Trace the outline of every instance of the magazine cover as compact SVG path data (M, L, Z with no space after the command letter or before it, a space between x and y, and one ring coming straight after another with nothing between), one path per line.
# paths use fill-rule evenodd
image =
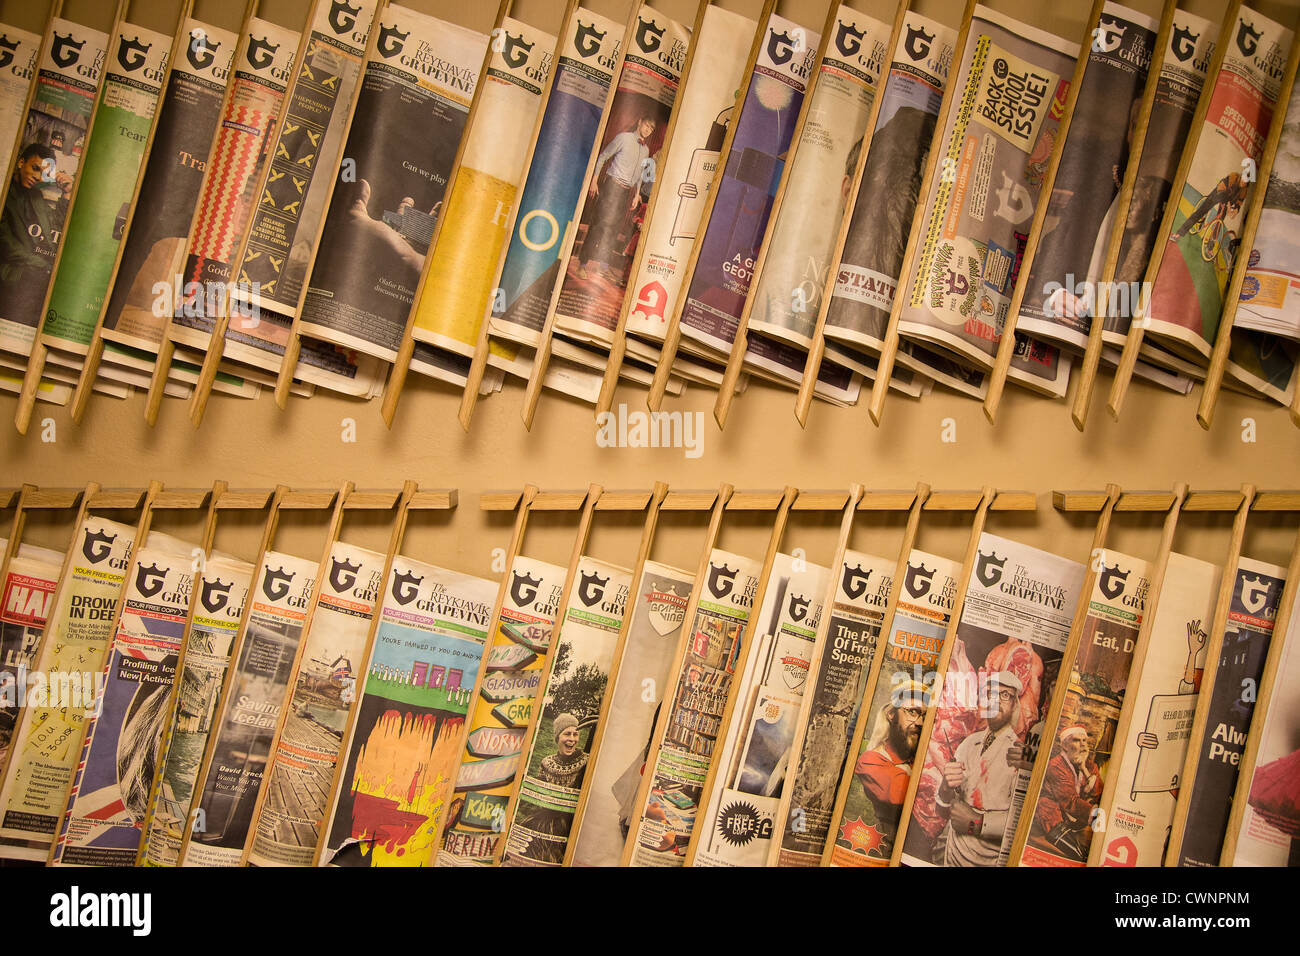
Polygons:
M489 639L478 697L467 717L469 730L454 778L454 793L444 815L435 865L488 865L492 861L505 824L504 816L541 682L542 670L552 639L568 569L517 555L508 571L509 583L501 610L499 628Z
M895 562L847 549L839 573L824 644L814 652L811 690L802 695L807 699L791 747L789 798L782 801L783 817L778 813L776 823L780 829L775 850L769 849L766 860L781 866L818 866L831 829L831 817L848 746L854 730L865 683L875 656L892 585Z
M134 528L88 515L78 532L59 599L45 630L52 639L42 642L32 673L63 675L67 678L41 688L29 689L28 704L11 739L13 751L0 794L0 858L44 860L66 805L61 807L80 755L85 719L93 708L93 700L115 624L114 611L131 555Z
M1091 842L1088 864L1104 866L1161 866L1169 837L1189 735L1205 665L1205 653L1222 569L1175 552L1170 554L1154 614L1146 654L1134 663L1135 674L1125 687L1123 719L1131 719L1125 739L1115 742L1120 761L1105 782L1103 806L1110 809L1103 838Z
M558 63L516 212L513 229L490 308L489 329L491 333L536 348L560 271L559 257L581 196L588 162L609 95L613 75L619 60L624 25L579 7L562 42Z
M502 23L500 39L494 41L473 124L469 130L456 181L447 200L443 223L414 316L413 335L417 341L472 358L483 322L489 311L496 269L506 238L510 215L525 168L531 137L541 105L541 95L552 66L556 37L508 16Z
M1126 339L1134 309L1139 301L1149 262L1195 112L1213 55L1219 25L1181 9L1175 9L1168 46L1165 51L1134 187L1116 267L1112 296L1127 295L1127 308L1104 316L1103 339L1108 345L1121 347Z
M232 293L241 313L255 305L262 320L270 313L289 322L295 315L331 185L330 172L337 168L378 0L318 3L313 21L307 25L303 63L294 80L282 124L271 148L267 181L248 228L248 239L243 258L231 272L237 283Z
M142 838L150 788L156 772L159 740L165 729L167 709L191 598L193 545L154 531L140 550L108 654L103 686L98 689L94 708L86 723L85 738L49 866L133 866Z
M882 348L923 176L954 51L957 33L943 24L909 10L892 61L860 186L855 199L830 301L826 305L825 334L828 340L875 353ZM910 342L901 341L897 357L901 370L922 372L953 387L974 374L956 365L951 359Z
M29 684L29 673L39 651L63 562L63 554L23 543L11 560L0 594L0 766L4 765L13 736L19 708L26 706Z
M925 231L899 326L900 334L945 348L966 363L985 369L992 367L1044 177L1056 143L1078 46L978 6L954 81L958 92L937 145L940 165L923 208ZM1064 393L1070 363L1054 348L1020 336L1009 373L1010 379L1059 397Z
M452 792L473 687L478 676L498 587L497 583L399 556L395 556L370 657L359 664L363 675L353 730L341 749L343 768L336 791L328 799L321 864L340 866L432 866L437 835Z
M706 10L698 36L693 37L695 60L702 68L693 70L677 105L678 115L673 148L657 170L662 182L654 215L643 226L639 240L647 248L638 274L629 284L633 298L626 325L627 331L654 341L662 341L684 278L684 270L692 250L699 223L713 181L726 132L732 118L757 24L740 14L711 3Z
M175 286L203 180L203 176L229 76L229 67L238 38L234 33L188 18L183 29L188 37L183 54L171 66L129 233L124 240L121 259L105 312L102 333L105 340L156 352L173 314Z
M503 865L557 866L563 863L579 798L587 783L587 775L614 652L630 593L631 571L584 555L577 564L577 574L559 632L549 679L539 701L533 736L512 819L503 821L506 831Z
M1253 330L1300 341L1300 86L1295 86L1289 102L1263 202L1263 207L1241 292L1234 322L1234 336L1238 330Z
M632 262L640 239L651 191L664 158L663 147L690 41L689 28L643 5L619 74L619 83L612 95L604 133L596 144L597 156L575 231L575 237L561 281L556 308L555 329L573 338L609 348L626 295Z
M251 815L263 781L272 738L288 689L287 685L310 603L317 563L268 550L253 581L246 629L216 715L205 755L211 754L205 778L195 780L192 837L179 863L184 867L237 866L252 822Z
M1045 716L1059 672L1083 578L1084 565L986 533L981 535L941 692L934 703L936 714L921 770L922 776L904 838L901 861L910 866L1006 866L1021 801L1038 757Z
M1210 104L1181 193L1160 266L1152 282L1148 333L1181 355L1202 363L1210 356L1223 308L1223 294L1231 274L1243 223L1255 185L1253 170L1262 157L1262 151L1272 120L1293 32L1243 6L1210 96Z
M1047 729L1043 739L1048 748L1046 769L1039 791L1021 808L1028 825L1028 840L1019 859L1019 866L1082 866L1087 862L1092 836L1098 826L1098 808L1111 756L1114 752L1120 712L1150 588L1150 569L1146 561L1105 548L1092 559L1100 562L1083 627L1077 654L1070 667L1062 711L1056 725Z
M866 702L865 719L870 721L857 751L846 754L854 762L845 803L839 819L829 819L827 838L832 840L829 866L886 866L891 858L910 777L916 766L922 726L937 685L937 668L950 620L962 563L915 550L911 551L895 611L881 655L881 664L874 687L864 687L859 699ZM851 728L844 739L846 751L852 735ZM842 770L832 786L838 787L843 776Z
M313 862L352 702L356 700L356 681L382 583L386 555L336 541L321 582L319 599L305 641L296 680L288 698L289 710L272 758L266 799L256 820L248 862L254 866L310 866Z
M765 28L765 35L741 109L716 198L706 227L681 314L683 343L694 342L694 350L728 355L750 290L752 275L801 110L809 76L814 66L820 36L773 12Z
M214 324L227 306L227 295L233 276L233 260L258 200L254 192L267 162L301 36L296 32L255 17L249 23L232 65L231 92L205 167L205 176L180 274L183 286L173 290L176 305L168 335L173 341L206 350Z
M193 789L216 714L216 709L253 572L252 564L215 552L207 561L201 579L170 727L166 727L158 760L159 771L154 785L141 863L146 866L176 866L193 799Z
M170 56L172 38L124 22L115 40L104 71L104 82L82 168L83 187L68 221L64 250L41 328L42 341L48 346L82 354L86 352L105 299L154 116Z
M1295 866L1300 864L1294 839L1300 834L1300 802L1296 797L1295 775L1297 743L1297 691L1300 687L1300 672L1297 662L1300 656L1300 615L1293 608L1273 687L1273 696L1254 733L1260 738L1253 771L1248 784L1247 801L1232 859L1222 861L1233 866Z
M752 638L735 687L736 702L717 751L718 769L697 825L701 827L693 866L763 866L768 857L795 733L799 722L830 574L828 568L802 561L803 569L795 572L796 558L779 553L774 560Z
M1102 10L1060 162L1017 321L1017 329L1081 350L1085 348L1098 301L1098 289L1114 224L1120 189L1129 160L1129 145L1136 125L1156 40L1157 20L1110 1ZM1121 124L1114 121L1118 111L1127 120ZM1122 303L1112 299L1107 311Z
M71 197L78 177L109 38L103 33L58 17L51 21L50 40L40 61L35 92L21 129L16 164L4 194L5 216L10 223L0 244L0 349L26 356L30 354L66 224Z
M0 116L0 156L4 157L7 169L23 118L23 108L36 73L36 61L42 40L40 36L11 26L0 24Z
M576 830L569 833L573 866L617 866L630 828L634 804L664 688L667 684L693 582L692 573L647 560L629 612L632 616L614 685L608 696L599 751L590 754L584 784L586 804Z
M1219 661L1214 671L1208 700L1200 703L1208 707L1208 716L1193 779L1185 831L1177 861L1170 861L1171 866L1218 866L1238 777L1238 769L1255 709L1255 693L1244 693L1242 688L1258 686L1274 629L1286 568L1242 557L1239 562Z
M843 219L848 190L856 171L863 138L888 54L891 25L842 5L838 9L834 32L821 60L807 118L787 181L784 198L772 230L749 321L749 329L809 349L839 227Z
M762 564L748 558L715 548L710 555L705 580L697 583L698 599L695 615L690 624L689 642L678 672L672 676L672 695L654 767L645 767L651 778L645 802L633 810L629 839L634 841L630 861L633 866L682 866L694 825L698 804L712 759L745 628L752 610Z
M366 66L343 155L354 162L341 171L333 192L302 307L302 332L392 362L404 331L474 93L488 40L486 35L392 4L377 17L378 43Z

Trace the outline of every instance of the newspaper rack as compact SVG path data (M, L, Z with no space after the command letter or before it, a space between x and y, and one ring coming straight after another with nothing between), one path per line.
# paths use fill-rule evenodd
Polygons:
M955 76L951 76L945 87L923 173L918 190L918 206L910 227L893 302L891 308L868 407L868 412L873 423L879 426L900 342L898 326L903 309L905 294L915 267L922 240L923 226L923 204L930 191L939 163L939 151L935 147L939 142L957 96ZM967 0L954 46L954 63L958 63L957 57L963 56L969 40L971 24L978 0ZM910 810L910 801L904 805L905 812Z
M144 148L144 152L123 225L122 236L108 279L106 293L111 291L119 276L123 255L135 216L138 202L163 109L163 103L170 83L170 79L184 44L189 38L183 30L186 19L193 14L196 0L189 0L179 20L155 114ZM73 395L69 404L70 416L74 423L81 423L93 389L104 350L103 324L109 307L111 295L106 294L98 315ZM239 22L244 25L251 15L257 0L246 0L245 8Z
M249 211L246 223L232 253L230 282L237 281L235 271L242 265L249 243L256 210L266 189L271 171L270 155L274 144L278 142L298 83L303 72L306 55L311 44L310 33L319 6L330 0L311 0L299 15L301 19L300 40L291 65L289 78L281 99L277 115L268 129L259 148L268 157L254 184L252 195L258 198ZM233 296L225 295L220 313L216 315L197 381L190 402L190 420L195 429L201 424L224 352L226 335L233 307ZM281 366L281 381L288 367L290 381L296 362L297 334L291 334ZM287 361L292 349L294 361ZM261 13L261 0L258 0L258 12ZM279 398L279 383L277 383L277 402Z
M838 268L851 225L869 154L890 74L890 63L882 64L881 74L861 142L859 153L848 191L848 197L828 260L827 278L824 283L803 375L796 397L795 415L801 426L805 428L813 401L816 382L825 353L825 325L837 279ZM912 0L899 0L886 49L891 57L902 35L907 14L911 9ZM776 822L780 825L784 810Z
M827 5L825 21L821 28L819 45L807 79L800 109L795 121L790 150L783 164L751 277L748 284L744 303L733 338L731 348L714 408L714 417L720 429L725 427L743 368L748 338L748 327L755 303L755 297L771 245L771 240L778 221L804 129L806 125L820 75L823 60L835 30L840 4L833 1ZM878 111L879 81L872 112ZM692 848L696 841L692 836ZM684 287L683 295L689 290Z
M626 351L626 325L634 304L634 291L630 280L617 320L596 407L597 415L610 411ZM693 39L688 48L681 73L674 107L665 130L662 148L665 152L671 148L681 111L681 100L687 90L698 46ZM658 206L662 177L656 176L649 195L644 215L645 222L649 224ZM629 267L629 276L634 279L640 272L649 248L644 241L638 241L636 251ZM691 29L692 38L699 37L708 8L720 0L704 0L699 6L696 19ZM586 790L584 789L574 821L575 830L586 804ZM530 393L534 387L532 378L541 379L544 369L539 373L536 368L529 382ZM620 652L624 635L620 635ZM599 739L600 731L599 724L597 734Z
M1263 671L1258 684L1256 703L1256 712L1262 719L1267 716L1276 694L1284 688L1278 686L1279 671L1284 657L1289 626L1297 611L1297 595L1300 591L1300 535L1298 533L1286 574L1286 582L1278 608L1277 624ZM1229 821L1219 866L1234 866L1238 841L1263 740L1262 724L1252 721L1252 731L1248 736L1240 763L1236 791L1232 798Z
M1212 58L1174 178L1170 196L1181 196L1185 186L1210 107L1215 83L1230 42L1242 0L1230 0L1215 44ZM1133 316L1108 398L1108 411L1118 421L1138 359L1147 324L1143 308L1133 309ZM1159 271L1178 209L1177 201L1166 204L1165 212L1155 238L1152 254L1143 277L1145 288L1151 288Z
M1287 107L1296 79L1297 67L1300 63L1300 41L1293 39L1279 90L1276 107L1256 175L1256 184L1242 229L1239 248L1224 297L1224 304L1196 416L1202 428L1208 430L1213 420L1215 407L1229 360L1233 327L1241 299L1241 295L1265 201L1271 174L1285 123ZM1290 407L1293 421L1300 425L1300 381L1294 368L1291 381Z
M565 280L565 271L575 243L578 226L584 213L600 148L612 115L612 106L625 70L626 58L639 23L639 13L648 0L636 0L631 5L620 49L619 64L611 79L609 91L588 158L579 200L565 232L558 259L559 269L550 293L546 316L527 382L521 415L526 429L531 430L553 348L553 339L559 296ZM696 1L696 14L693 20L692 38L698 34L708 2ZM673 124L671 120L677 116L676 102L685 86L684 70L674 97L674 108L667 127L670 135ZM623 303L620 307L620 321L625 322L632 289L624 289ZM614 384L623 360L620 353L617 369L611 361L606 364L606 380L614 367ZM688 63L695 46L692 42L688 54ZM663 148L667 148L670 139L666 135ZM637 260L643 255L639 242Z
M55 277L63 254L65 234L61 234L56 253L48 275L26 370L19 395L15 424L20 434L26 434L44 369L48 349L41 340L41 330L53 290ZM118 32L125 22L128 0L117 0L110 26L107 31L106 59L116 48ZM105 88L106 70L102 67L97 79L94 104L88 118L82 153L83 158L90 140ZM52 19L63 14L64 0L55 0L50 13L51 22L46 31L34 66L38 71L52 33ZM65 229L83 179L80 168L69 197L68 216L64 224ZM29 89L28 96L21 115L25 117L35 98L37 85L33 83ZM15 148L5 182L10 183L20 156ZM21 124L18 133L20 143L23 132Z
M145 421L151 426L156 425L175 348L175 344L170 335L170 319L167 320L158 345L158 352L146 398ZM234 51L230 68L233 73L235 63L250 41L249 24L265 0L249 0L244 12L239 34L239 41ZM200 214L202 194L214 172L211 162L205 162L204 176L199 194L200 201L192 213L186 241L187 246L193 235ZM218 116L223 118L232 101L234 88L233 76L227 84ZM222 123L219 118L206 156L209 160L221 134ZM172 303L178 302L180 290L172 289ZM224 325L221 334L224 339Z
M1164 0L1147 75L1132 133L1127 163L1116 200L1115 218L1107 244L1088 340L1082 356L1071 414L1072 422L1081 433L1085 428L1104 347L1103 333L1110 302L1110 292L1122 249L1126 223L1136 184L1140 163L1150 125L1151 112L1155 103L1164 56L1173 27L1173 19L1177 4L1176 0Z
M1090 607L1090 601L1100 570L1098 560L1107 545L1110 522L1122 492L1118 485L1111 484L1104 490L1105 499L1100 509L1077 605L1061 660L1062 671L1072 666L1078 656ZM1047 769L1047 759L1038 759L1034 765L1025 795L1009 855L1008 866L1018 866L1026 845ZM1067 696L1069 682L1058 680L1044 720L1045 727L1053 731L1059 726ZM1172 526L1187 495L1187 484L1179 483L1173 490L1173 502L1168 510L1167 522ZM1163 575L1165 553L1161 550L1160 570ZM1144 609L1143 627L1147 617Z
M455 490L433 491L421 494L404 488L397 492L356 492L351 482L345 482L338 491L293 491L281 484L270 492L228 492L217 505L224 507L226 497L240 496L238 507L268 508L268 515L254 565L255 575L273 544L280 514L284 510L332 510L325 550L325 561L340 529L343 511L351 509L386 510L398 505L437 509L454 508L458 499ZM230 661L236 661L247 636L249 619L254 601L251 594L244 604L230 653ZM216 734L209 737L195 780L194 795L197 800L200 796L214 755ZM235 677L235 668L229 667L226 672L214 712L221 713ZM192 830L186 826L176 864L182 867L192 836ZM304 637L319 596L319 579L312 586L308 616L304 623Z
M647 406L652 411L660 411L682 336L680 322L687 294L700 254L738 125L738 120L729 123L722 144L713 178L710 184L691 250L684 267L680 293L667 320L665 336L660 358L647 398ZM758 25L739 87L741 94L749 87L770 19L778 4L777 0L764 0L763 7L757 18ZM695 609L688 605L688 617Z
M1089 50L1096 37L1105 0L1093 0L1093 5L1087 19L1056 140L1053 147L1028 233L1023 261L1020 265L994 362L988 378L988 389L983 405L983 412L990 424L995 423L1010 366L1015 353L1015 335L1019 312L1027 290L1028 280L1041 238L1057 175L1068 141L1076 105L1090 59Z
M391 429L416 346L413 332L417 309L427 283L439 237L447 217L443 214L437 217L422 270L415 290L396 358L389 372L382 399L381 412L386 425ZM445 188L444 203L449 202L454 193L464 154L479 108L493 52L493 45L498 42L505 20L511 13L514 0L501 0L491 32L492 39L485 51L483 63L465 122L464 132L458 145ZM281 370L281 380L276 387L276 400L283 408L282 391L287 399L288 382L284 380L291 372L300 345L297 322L295 322L286 354L286 359L292 349L295 359L293 363L285 362Z
M507 237L513 234L518 224L518 212L528 171L532 164L551 93L553 89L559 60L574 17L579 9L578 0L567 0L560 27L556 34L556 45L553 52L552 65L543 87L536 117L523 167L524 172L511 206L506 231ZM489 358L490 344L489 325L493 308L491 299L482 320L457 418L467 433ZM494 288L499 282L509 248L508 239L499 251L493 275ZM492 629L500 622L492 621Z
M152 512L155 507L190 508L202 506L205 495L201 492L196 499L193 495L174 495L158 504L163 488L162 482L152 480L142 496L130 492L127 496L138 503L139 512L129 564L123 575L123 585L118 591L113 611L114 632L124 604L126 585L135 566L142 541L147 537L152 519ZM24 722L26 708L21 706L15 718L14 741L25 738L27 729ZM13 757L20 747L11 745L0 773L0 784L8 777L13 765ZM73 541L95 495L83 493L80 497L81 509ZM70 567L73 548L69 546L59 580L60 590ZM74 779L70 774L62 798L58 805L66 809ZM72 752L80 754L86 729L83 723L79 737L73 745ZM48 850L47 863L57 844L58 829L56 825ZM136 507L134 503L125 507Z
M1241 499L1235 514L1229 547L1225 561L1206 650L1206 666L1199 690L1193 723L1189 734L1182 772L1179 777L1179 789L1164 859L1164 866L1177 866L1187 832L1189 814L1199 768L1201 744L1207 731L1209 707L1218 677L1219 666L1246 527L1256 494L1255 486L1244 484L1241 491Z

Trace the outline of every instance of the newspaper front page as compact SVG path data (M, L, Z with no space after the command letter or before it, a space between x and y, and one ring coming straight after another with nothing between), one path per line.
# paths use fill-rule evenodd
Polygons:
M748 296L755 266L805 96L808 79L815 64L820 36L773 12L765 28L759 54L744 97L716 197L704 235L697 240L701 248L685 296L680 318L684 347L717 358L728 356Z
M1136 124L1156 40L1157 20L1110 1L1102 10L1063 151L1017 321L1018 330L1058 342L1077 351L1086 348L1093 316L1099 303L1099 283L1115 220L1120 188L1129 160L1129 143ZM1109 307L1136 305L1112 296Z
M1248 783L1247 804L1237 836L1237 844L1232 859L1223 861L1232 866L1294 866L1298 864L1295 839L1300 833L1300 809L1295 798L1296 789L1293 782L1297 764L1297 699L1300 688L1300 614L1293 606L1289 626L1281 622L1286 629L1269 707L1253 730L1259 740L1253 773Z
M631 866L681 866L696 820L699 800L713 757L722 716L735 673L740 644L753 607L762 564L742 556L714 548L703 581L696 581L698 598L685 655L678 672L672 676L672 698L665 698L669 710L655 765L645 767L651 778L645 803L633 809L629 839L634 841Z
M840 818L829 820L827 838L832 840L831 866L886 866L891 857L909 781L921 755L917 753L922 725L937 688L937 666L948 628L962 564L914 549L910 554L893 619L889 623L878 677L874 687L864 687L859 699L867 701L866 711L857 718L870 721L857 752L848 752L847 759L853 761L853 777Z
M184 52L171 66L130 229L123 244L120 263L104 314L103 339L156 353L174 313L176 276L180 271L212 141L219 121L224 94L230 75L229 67L239 38L235 34L193 19L186 19Z
M914 274L909 278L899 332L951 352L963 362L984 369L992 368L1047 168L1056 145L1078 46L982 7L977 7L953 82L957 90L943 133L936 141L940 161L922 210L924 233ZM1009 374L1011 380L1058 397L1064 394L1070 363L1056 348L1019 335Z
M555 330L577 340L609 348L627 292L633 258L639 243L650 194L663 160L663 144L678 95L681 75L690 42L690 29L647 6L641 8L631 44L624 57L619 83L611 98L604 135L596 145L597 154L581 216L575 227L575 239L561 279L556 308Z
M440 843L436 849L436 865L489 865L503 836L505 808L520 764L520 757L541 684L542 669L551 647L567 568L517 555L507 572L509 581L496 633L489 636L480 691L468 719L468 732L455 776L454 794L444 815Z
M1128 308L1104 317L1103 338L1109 346L1122 347L1126 338L1181 157L1213 54L1219 25L1181 9L1174 10L1169 42L1165 49L1142 154L1139 159L1133 194L1126 218L1114 277L1115 293L1125 289Z
M19 135L15 171L4 192L5 216L14 220L0 245L0 349L24 356L31 354L52 272L65 232L71 197L81 172L83 153L109 40L106 34L56 16L51 22L50 39L39 62L35 91Z
M253 601L237 658L233 660L205 754L211 754L206 778L195 780L192 837L180 865L191 867L237 866L252 822L251 815L264 778L271 740L288 692L287 685L309 607L317 566L315 562L268 550L253 581L249 600Z
M14 735L18 712L27 702L30 671L40 650L63 561L63 554L23 543L12 558L0 595L0 766L5 762Z
M1147 334L1186 358L1203 365L1212 351L1224 305L1223 296L1235 262L1239 237L1256 186L1253 171L1260 160L1275 110L1282 75L1292 39L1291 31L1243 6L1210 96L1210 104L1181 195L1174 197L1177 208L1158 271L1152 284Z
M369 31L375 16L376 0L364 0L354 6L320 3L315 21L308 26L304 59L285 110L284 123L268 143L270 170L248 228L247 249L233 269L232 310L224 344L224 357L273 372L280 368L332 182L329 174L317 176L320 170L333 171L339 162ZM368 396L377 390L378 364L350 349L303 335L295 378L346 394Z
M451 794L472 688L478 676L497 590L497 583L399 556L395 557L382 601L378 629L369 659L360 662L363 675L352 735L342 746L343 771L326 815L322 866L427 866L433 863L436 837Z
M581 195L589 159L619 59L623 30L622 24L579 7L564 37L552 84L518 204L514 226L489 312L490 333L534 348L540 344L540 335L561 268L560 257Z
M881 73L887 57L891 25L840 5L833 34L822 57L808 115L787 180L785 194L772 230L749 321L750 329L806 349L810 347L833 246L844 211L847 190L855 172L866 127L880 84Z
M631 825L636 794L647 757L655 720L667 682L693 583L692 573L647 560L629 611L632 617L614 685L609 694L600 749L590 755L587 771L587 802L578 829L568 836L573 849L572 864L579 866L617 866Z
M124 23L116 37L106 66L103 89L84 160L83 184L68 222L61 268L56 272L41 331L42 341L48 346L85 354L103 305L138 176L169 60L172 37Z
M494 42L473 124L469 130L456 181L446 202L444 218L420 298L415 306L413 336L419 342L472 358L483 322L490 309L496 268L506 239L510 213L524 173L531 135L541 106L541 95L552 66L556 37L515 19L506 18L501 29L504 40Z
M937 700L933 730L921 769L922 777L904 840L901 862L913 866L1005 866L1018 815L1036 761L1053 686L1059 678L1063 654L1083 580L1084 565L987 533L981 535L943 685Z
M737 112L737 93L758 24L744 16L711 3L706 10L699 34L691 39L695 46L694 62L702 68L694 69L679 98L673 146L658 172L662 180L657 206L639 241L647 246L641 269L629 284L631 297L626 330L651 342L662 342L682 286L686 266L717 167L727 129Z
M44 860L65 807L63 802L80 754L84 728L115 626L114 611L130 560L134 528L93 516L87 516L74 540L67 578L61 581L59 601L47 622L46 634L32 672L44 675L44 684L29 688L27 706L12 737L10 764L0 792L0 858Z
M192 803L194 786L214 720L222 686L252 577L253 565L226 555L212 554L202 571L196 606L188 638L172 722L164 731L147 830L144 836L143 866L176 866Z
M1238 768L1254 715L1256 695L1244 689L1258 686L1273 635L1286 568L1241 557L1235 579L1220 659L1215 669L1208 705L1209 716L1197 761L1185 831L1178 859L1168 861L1172 866L1218 866L1238 778Z
M104 681L86 724L85 738L50 863L56 866L133 866L138 853L165 720L192 593L192 545L155 531L140 550L107 657Z
M600 713L620 628L627 608L631 582L631 571L584 555L577 564L577 574L555 645L554 660L546 686L538 699L534 733L526 760L513 817L503 822L506 828L504 865L557 866L563 862L579 797L585 786Z
M698 824L701 829L694 862L695 866L763 866L776 830L775 820L801 710L830 572L826 567L803 562L804 569L795 571L796 558L779 553L774 560L752 638L735 687L736 704L717 750L718 771Z
M343 154L350 161L333 191L302 308L301 327L305 333L388 362L395 360L446 191L489 40L484 34L392 4L377 17L378 41L367 63Z
M1150 590L1150 569L1146 561L1105 548L1093 558L1099 565L1076 657L1069 665L1063 709L1056 725L1046 729L1043 740L1048 749L1046 772L1036 801L1023 807L1022 817L1027 816L1028 838L1019 866L1083 866L1087 862L1092 836L1101 827L1096 813L1116 743L1116 733L1133 657Z
M1091 842L1089 864L1104 866L1161 866L1174 813L1186 749L1206 661L1206 650L1221 573L1217 566L1176 553L1170 554L1154 615L1148 644L1138 680L1127 684L1122 708L1133 717L1126 739L1114 742L1119 761L1107 782L1107 789L1113 787L1115 794L1105 832Z
M205 177L180 273L184 285L171 291L176 304L168 334L173 341L195 348L207 349L213 327L226 306L229 286L234 276L234 257L258 201L254 190L270 157L270 147L299 44L299 33L254 17L231 67L230 92L205 168Z
M383 581L385 555L336 541L330 554L328 571L323 574L317 606L303 646L297 678L288 698L288 713L271 764L267 795L258 817L251 822L254 830L248 864L256 866L311 866L320 837L343 734L356 693L358 671Z
M854 731L865 684L876 653L893 582L894 562L848 549L838 572L834 604L822 612L830 614L825 641L819 652L810 690L805 692L806 706L791 747L789 811L784 820L779 819L777 864L781 866L818 866L831 829L831 817L849 743Z
M6 169L13 156L13 151L23 117L23 109L36 74L36 62L42 40L41 36L11 26L0 24L0 43L4 48L4 64L0 69L0 156L5 157Z

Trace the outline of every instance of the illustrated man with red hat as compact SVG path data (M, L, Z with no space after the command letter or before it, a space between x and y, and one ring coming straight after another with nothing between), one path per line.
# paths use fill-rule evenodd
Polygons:
M1035 831L1040 831L1054 850L1072 859L1081 861L1086 857L1090 834L1091 814L1100 801L1103 786L1098 765L1092 760L1089 732L1082 723L1074 723L1064 728L1058 735L1059 751L1048 763L1035 816Z

